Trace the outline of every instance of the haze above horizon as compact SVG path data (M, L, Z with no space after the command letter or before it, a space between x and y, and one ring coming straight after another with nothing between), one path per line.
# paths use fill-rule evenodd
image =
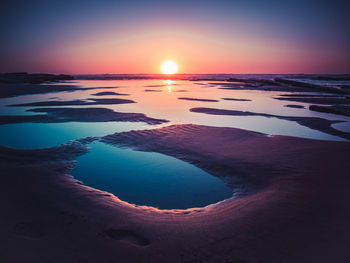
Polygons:
M176 62L179 68L178 73L201 74L350 74L350 36L347 31L350 24L350 19L347 13L350 3L345 1L304 1L298 0L291 3L276 1L198 1L117 1L107 0L98 2L77 0L73 1L42 0L32 1L17 0L2 2L0 10L0 32L2 36L0 43L0 72L17 72L21 71L75 74L161 74L159 67L163 61L170 59Z

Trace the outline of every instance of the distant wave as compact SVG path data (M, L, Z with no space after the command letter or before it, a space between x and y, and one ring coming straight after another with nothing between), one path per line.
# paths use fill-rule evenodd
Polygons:
M86 74L82 75L73 75L77 79L86 79L107 80L140 79L167 79L172 78L170 79L189 80L226 80L231 78L248 79L273 79L277 77L299 78L307 75L275 74L175 74L170 76L166 76L162 74Z
M181 80L202 81L220 81L227 80L231 78L244 79L261 79L272 80L276 78L280 78L297 79L301 81L318 84L323 84L332 82L332 84L335 82L343 84L350 84L350 75L326 75L314 74L310 75L306 74L177 74L170 76L166 76L162 74L81 74L79 75L74 75L75 79L84 80L126 80L149 79L174 79Z

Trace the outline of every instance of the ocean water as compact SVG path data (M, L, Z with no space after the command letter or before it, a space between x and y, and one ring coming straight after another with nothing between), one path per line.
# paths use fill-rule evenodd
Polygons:
M230 78L247 79L259 79L272 80L275 78L285 78L308 83L325 86L350 85L350 75L348 74L329 75L309 74L177 74L172 78L179 80L226 80ZM84 75L75 75L76 78L82 80L133 80L137 79L141 80L154 79L164 79L164 74L86 74ZM320 79L319 77L339 78L339 80L327 79Z

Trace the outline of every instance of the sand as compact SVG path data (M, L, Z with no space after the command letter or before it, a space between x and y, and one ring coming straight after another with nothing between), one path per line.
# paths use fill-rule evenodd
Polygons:
M223 86L221 89L244 90L252 90L275 91L303 92L322 92L338 94L350 94L346 87L339 86L337 87L331 87L313 84L304 82L304 81L296 79L275 78L270 80L266 79L253 79L255 78L247 79L231 78L224 82L219 82L214 84Z
M340 105L324 106L314 105L310 105L309 108L310 110L315 111L329 113L341 115L350 116L350 105Z
M302 105L290 104L286 105L284 105L284 107L295 108L303 109L306 108Z
M60 85L38 84L24 84L18 83L20 84L0 84L0 98L5 98L18 96L22 95L37 94L42 94L46 93L74 91L79 90L84 90L107 89L113 89L117 87L89 87L89 88L71 85Z
M321 96L319 97L275 97L275 99L282 100L291 101L308 103L323 104L350 104L350 98L346 97L329 97L331 96L325 97Z
M162 92L163 90L150 89L146 89L143 91L148 92Z
M275 80L276 82L285 84L295 86L313 89L317 91L319 91L331 93L345 94L349 94L349 92L345 89L340 89L336 87L326 86L319 85L305 82L301 80L295 79L275 78Z
M345 96L338 94L340 95L321 94L323 93L313 94L308 93L306 94L298 94L292 93L294 94L281 94L277 96L282 97L308 97L313 98L311 97L326 98L334 98L332 97L338 98L342 98Z
M283 86L265 85L261 86L249 85L245 84L243 85L239 84L221 83L212 83L219 86L222 86L218 89L233 90L249 90L268 91L288 92L311 92L315 90L313 90L301 87Z
M99 96L106 96L113 95L122 96L131 95L129 94L120 93L112 92L99 92L97 93L92 94L90 95Z
M271 114L252 112L247 111L231 110L219 109L213 108L198 107L189 109L192 112L214 115L240 116L260 116L270 118L276 118L290 121L294 121L303 126L333 135L346 139L350 140L350 133L338 130L333 128L332 124L344 122L340 120L331 120L315 117L288 116L275 115Z
M326 113L330 113L340 115L350 116L350 100L349 96L331 95L327 95L321 94L317 95L313 94L282 94L274 99L308 103L322 104L320 105L310 105L308 110ZM324 104L326 106L320 106Z
M231 98L222 98L222 100L233 101L253 101L250 99L245 99Z
M162 84L155 84L153 85L146 85L143 87L151 87L149 88L156 87L165 87L168 85Z
M137 122L144 122L150 124L159 124L167 122L169 120L151 118L141 113L126 113L116 112L110 109L104 108L71 108L62 107L58 108L40 108L30 109L26 111L41 113L45 113L47 114L33 115L4 115L0 116L0 124L21 123L27 122L42 123L54 123L75 121L80 122L101 122L114 121Z
M21 104L17 104L7 105L10 106L20 107L37 106L62 106L83 105L106 105L119 104L136 103L135 101L126 99L117 99L113 98L99 99L89 98L85 100L80 100L60 101L52 101L54 100L29 103Z
M70 75L62 74L56 75L58 74L37 73L33 74L29 74L26 72L16 72L12 73L0 73L0 83L7 83L12 84L23 83L38 84L43 83L62 82L67 81L74 80L74 77Z
M177 99L182 100L194 101L209 102L218 102L218 100L210 99L194 98L184 97L180 97Z
M154 151L170 155L189 162L227 181L235 177L247 178L241 183L262 181L266 183L260 188L239 198L232 199L203 208L184 210L161 210L145 207L136 207L121 201L113 195L87 187L68 176L75 158L87 151L86 144L97 138L89 138L53 148L38 150L16 150L0 146L0 168L2 172L2 190L0 194L0 203L4 212L1 218L1 231L0 262L233 262L237 263L276 262L297 263L310 262L349 262L348 245L350 241L350 209L348 204L350 181L348 174L350 167L350 143L312 140L282 136L268 136L259 133L230 128L221 128L193 125L174 125L160 129L125 132L104 137L103 141L113 144L145 151Z
M188 92L188 90L181 89L179 90L174 90L171 92Z

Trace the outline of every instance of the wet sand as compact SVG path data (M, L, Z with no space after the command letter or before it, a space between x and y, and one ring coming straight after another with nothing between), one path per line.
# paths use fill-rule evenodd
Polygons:
M114 89L117 87L88 87L90 88L76 86L72 85L61 85L39 84L26 84L20 83L18 84L0 84L0 98L5 98L19 96L21 95L40 94L59 92L71 92L79 90L85 90L106 89Z
M350 239L350 209L348 205L350 181L348 174L349 169L350 143L312 140L283 136L270 136L245 130L192 125L174 125L160 129L134 131L105 136L102 140L111 144L134 148L139 150L160 152L189 162L228 182L237 182L236 178L245 178L238 181L242 184L253 182L262 186L239 198L232 199L203 208L184 210L158 210L154 208L138 207L125 203L110 194L87 187L68 175L75 158L87 151L86 143L98 138L89 138L53 148L38 150L19 150L0 147L0 168L2 172L2 188L0 201L4 214L1 219L1 262L236 262L288 262L349 262L348 246Z
M90 95L99 96L107 96L112 95L123 96L130 95L128 94L121 93L111 92L97 92L99 93L92 94Z
M281 78L275 78L275 80L276 82L285 84L299 87L308 88L318 91L326 92L331 93L345 94L349 94L347 90L345 89L341 89L334 87L324 86L310 83L302 81L303 80L296 80Z
M306 108L302 105L301 105L287 104L289 105L284 105L284 107L295 108L303 109Z
M350 105L338 105L326 106L312 105L308 108L313 111L329 113L341 115L348 116L350 116Z
M298 86L278 85L275 84L271 85L262 84L258 83L254 83L254 82L250 84L242 83L219 82L218 82L214 82L216 83L211 83L220 86L222 86L218 89L233 90L250 90L267 91L271 91L292 92L314 92L315 90L303 87Z
M15 84L21 83L38 84L45 83L62 82L67 81L74 80L74 77L70 75L62 74L58 74L36 73L32 74L25 72L14 72L12 73L0 73L0 83Z
M189 125L175 125L159 129L133 131L105 136L81 139L53 148L34 150L20 150L0 146L0 167L3 187L0 193L0 202L5 212L1 219L0 262L217 262L246 263L269 262L349 262L348 247L350 240L350 209L348 205L350 181L348 174L349 169L350 143L312 140L283 136L267 136L263 134L239 129ZM113 195L85 186L68 175L77 157L88 152L87 144L97 139L112 145L162 153L172 156L193 164L221 179L228 184L241 190L235 197L206 207L183 210L160 210L149 207L139 207L123 202ZM40 108L28 110L41 114L32 116L0 116L0 124L24 122L115 121L141 121L150 124L164 123L168 120L154 119L140 113L122 113L103 108ZM302 125L348 139L350 135L332 128L331 124L340 122L318 118L283 116L260 113L204 108L195 108L190 111L219 115L272 117L297 122ZM51 92L68 91L95 89L75 86L34 85L28 84L28 90L8 90L5 96ZM311 91L306 88L248 82L239 85L226 82L230 89L242 89L292 91ZM30 106L86 105L81 99L63 103L68 101L50 101L37 103L54 103ZM109 104L107 99L94 99L88 103Z
M326 98L335 98L333 97L337 98L341 97L341 98L345 96L341 95L337 95L323 94L319 93L321 94L282 94L277 96L282 97L308 97L313 98L311 97Z
M275 91L303 92L322 92L338 94L350 94L346 87L340 86L336 87L324 86L310 83L306 82L301 79L288 79L284 78L264 79L256 79L252 78L244 79L234 78L230 78L225 82L217 83L213 83L222 86L221 90L222 89L243 90L252 90Z
M150 88L155 87L166 87L166 85L164 84L156 84L152 85L145 85L144 87Z
M222 98L222 100L233 101L253 101L249 99L244 99L230 98Z
M188 92L188 90L181 89L179 90L175 90L171 92Z
M143 91L148 92L162 92L163 90L150 89L146 89Z
M274 99L308 103L322 104L320 105L310 105L308 110L326 113L338 114L339 115L350 116L350 97L346 95L344 96L337 95L313 94L282 94ZM324 104L326 106L320 106Z
M194 98L182 97L177 98L180 100L198 101L205 102L218 102L218 100L210 99Z
M286 116L275 115L271 114L252 112L247 111L229 110L212 108L198 107L196 108L191 108L190 111L193 112L214 115L238 116L260 116L270 118L276 118L284 120L293 121L297 122L299 124L310 128L346 139L350 140L350 133L341 131L333 128L331 125L337 123L344 122L340 120L331 120L315 117Z
M61 101L52 101L54 100L29 103L21 104L15 104L9 105L7 106L20 107L41 106L63 106L84 105L106 105L121 104L132 103L136 103L135 101L126 99L117 99L113 98L99 99L89 98L85 100L81 100Z
M320 97L277 97L274 99L282 100L291 101L308 103L323 104L350 104L350 98L346 97L332 97L328 96L324 97L322 96L318 96Z
M157 119L148 117L144 114L140 113L124 113L116 112L110 109L104 108L67 108L64 107L60 108L37 108L28 110L26 111L41 113L45 113L47 114L33 115L14 115L0 116L0 124L21 123L27 122L42 123L50 123L69 122L73 121L82 122L103 122L114 121L137 122L144 122L150 124L159 124L164 123L169 121L162 119Z

